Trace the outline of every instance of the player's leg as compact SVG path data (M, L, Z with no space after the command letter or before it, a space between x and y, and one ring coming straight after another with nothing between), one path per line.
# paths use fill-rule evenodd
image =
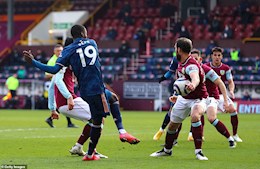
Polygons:
M165 139L165 145L163 149L159 151L153 153L149 156L155 157L162 156L170 156L172 153L172 149L174 141L177 140L179 134L178 129L183 120L187 117L188 117L190 111L190 107L188 106L190 101L183 98L184 97L178 96L177 100L175 104L172 109L170 119L171 120L168 126L168 127Z
M69 151L72 155L76 155L83 156L86 154L83 150L83 146L85 142L86 142L90 135L91 125L91 123L89 123L85 125L82 132L80 136L75 144Z
M46 123L52 128L56 127L53 125L53 121L51 116L46 119L45 120Z
M207 116L209 121L216 129L219 133L226 137L229 143L229 147L231 148L235 148L236 145L234 141L233 137L231 137L229 132L225 125L217 118L217 108L218 102L213 98L207 98L210 100L207 109Z
M164 119L160 128L157 132L153 137L153 140L159 140L162 135L163 134L166 127L169 123L170 121L170 113L173 106L172 102L171 105L171 106L169 110L165 115Z
M70 128L78 128L78 126L72 123L70 117L66 117L67 121L67 127Z
M233 101L232 100L231 104L229 104L230 115L231 119L230 118L231 122L233 131L233 137L236 142L242 142L242 139L238 136L237 132L238 128L238 122L239 124L238 118L238 114L236 109L235 109Z
M205 141L204 134L204 123L205 125L204 119L204 115L201 116L202 131L202 140ZM192 126L190 126L190 129L187 140L190 141L194 141L192 134Z
M128 133L125 129L123 125L122 118L120 110L119 102L118 98L116 94L112 92L107 89L105 90L107 99L109 102L110 110L113 117L113 119L117 127L119 133L119 137L122 142L127 142L131 144L136 144L140 142L141 141L137 138Z
M79 97L74 99L74 103L75 103L74 107L72 110L68 110L68 109L67 105L61 106L58 111L62 114L67 117L69 117L86 122L90 120L91 119L91 115L89 105L81 98ZM77 142L69 151L72 155L78 154L77 155L81 156L85 155L85 152L83 150L83 145L89 137L90 136L91 124L92 123L87 123L89 124L86 124Z
M82 99L81 97L78 97L74 99L74 102L75 104L72 110L68 110L68 109L67 105L61 106L58 111L65 116L68 117L72 118L86 122L90 120L91 119L91 115L90 108L89 104Z
M199 99L195 101L194 102L192 108L191 106L191 110L192 134L194 139L195 151L196 158L199 160L208 160L208 159L202 152L202 124L200 119L202 115L203 115L206 110L206 99L199 100Z
M228 99L229 104L228 111L229 115L230 113L230 120L232 125L233 133L233 137L236 142L242 142L242 139L238 136L237 132L238 126L238 114L234 106L234 105L233 101L229 98ZM218 108L223 112L225 111L224 106L224 99L222 95L220 95L219 103Z
M101 131L102 121L103 117L106 117L106 113L108 110L107 102L104 94L100 94L102 95L98 95L90 96L82 99L86 100L90 107L91 115L93 120L93 124L90 133L90 140L87 154L83 157L83 161L98 160L100 159L100 157L94 154L94 151L101 135Z

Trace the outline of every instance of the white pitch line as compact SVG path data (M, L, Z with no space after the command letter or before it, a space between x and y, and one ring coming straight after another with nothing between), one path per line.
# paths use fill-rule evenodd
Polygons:
M43 130L51 130L48 128L19 128L17 129L0 129L0 132L8 132L23 131L28 131Z

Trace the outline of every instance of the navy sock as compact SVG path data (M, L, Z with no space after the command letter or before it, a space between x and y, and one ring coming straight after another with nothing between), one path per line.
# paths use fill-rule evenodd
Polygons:
M168 124L170 121L170 116L167 114L169 113L167 113L164 118L164 120L161 127L163 129L165 129Z
M119 129L124 129L122 122L122 119L121 114L119 108L119 104L114 104L116 103L110 105L111 113L113 117L115 123L119 131Z
M88 151L88 155L91 156L93 154L94 150L95 149L100 137L101 133L101 126L93 125L90 132L90 139Z
M68 125L71 124L72 124L71 119L69 117L65 117L67 118Z

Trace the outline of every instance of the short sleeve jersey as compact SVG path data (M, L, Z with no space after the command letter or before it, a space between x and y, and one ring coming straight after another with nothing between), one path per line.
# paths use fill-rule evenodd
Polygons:
M79 85L79 89L82 97L96 95L104 93L104 87L102 79L101 66L99 59L98 48L96 43L94 40L86 38L78 38L70 45L66 47L65 47L57 61L56 64L67 67L70 65L72 66L72 70L77 78Z
M219 91L218 87L214 82L215 80L219 78L219 77L215 71L211 68L208 66L204 64L203 63L202 67L205 73L206 81L205 80L207 91L210 97L214 97L215 99L219 99Z
M61 71L65 71L64 75L63 80L68 90L71 94L73 98L73 99L78 97L76 95L74 92L74 89L73 74L72 70L69 67L64 70ZM67 105L67 99L63 97L63 96L58 89L56 85L55 86L55 97L56 103L58 108L62 106Z
M183 97L186 99L198 99L207 98L208 96L208 95L205 83L205 74L202 68L199 64L193 57L189 57L183 64L181 63L178 64L177 73L177 78L184 77L187 79L191 80L190 76L189 74L194 71L197 71L199 74L200 80L199 84L194 91L190 93L186 96Z
M221 65L217 67L213 66L212 62L208 62L210 63L206 63L206 65L211 67L219 76L223 82L225 82L229 80L233 79L230 67L227 65L223 63L221 63Z

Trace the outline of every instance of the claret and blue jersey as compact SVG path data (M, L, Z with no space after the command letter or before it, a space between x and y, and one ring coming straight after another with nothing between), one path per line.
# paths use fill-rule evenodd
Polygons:
M73 71L78 80L79 84L79 89L82 97L83 96L90 96L104 93L104 87L102 79L101 66L99 59L98 48L96 43L94 40L86 38L78 38L70 45L64 48L61 55L60 56L56 62L56 64L67 67L71 65Z

